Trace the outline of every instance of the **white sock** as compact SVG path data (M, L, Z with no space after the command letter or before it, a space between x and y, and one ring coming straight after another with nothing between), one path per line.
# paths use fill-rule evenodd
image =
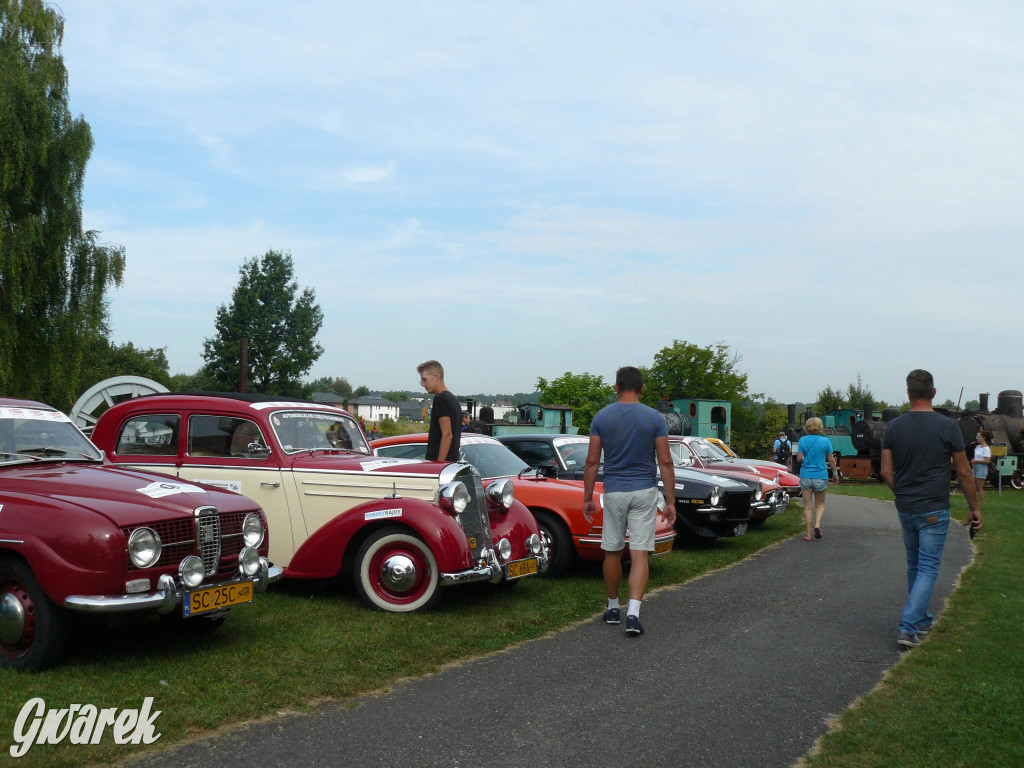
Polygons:
M615 598L608 598L608 603L607 608L611 609L612 608L619 608L619 601L617 597Z
M627 615L639 617L640 608L641 600L636 600L630 599L628 608Z

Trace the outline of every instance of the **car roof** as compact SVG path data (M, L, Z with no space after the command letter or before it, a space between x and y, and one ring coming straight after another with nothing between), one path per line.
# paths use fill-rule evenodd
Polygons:
M145 407L149 403L196 406L215 407L230 402L247 405L252 410L261 411L273 408L285 409L290 408L312 409L350 415L347 411L336 406L302 399L258 393L245 393L192 391L146 394L117 404L122 405L130 403L138 407Z
M18 407L56 411L56 409L49 405L36 401L12 398L4 398L0 397L0 406L7 407Z

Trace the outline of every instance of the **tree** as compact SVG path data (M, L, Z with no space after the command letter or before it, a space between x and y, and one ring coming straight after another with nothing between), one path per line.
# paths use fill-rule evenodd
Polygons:
M845 409L847 403L839 390L834 389L830 386L827 386L818 393L816 403L814 409L817 414L825 414L835 410Z
M93 147L90 128L82 116L73 118L69 109L68 78L60 50L64 29L63 16L39 0L0 0L0 392L46 401L67 411L78 397L84 346L102 330L107 313L106 290L122 283L125 251L119 246L98 244L98 232L83 231L81 209L85 169Z
M371 391L368 386L364 385L360 385L353 391L353 396L358 397L362 397L370 395Z
M205 365L192 374L181 373L170 376L168 387L172 392L219 391L233 391L233 386L225 390L212 378Z
M166 386L170 384L169 368L165 348L146 349L138 348L131 342L121 345L112 344L107 338L101 336L93 339L85 351L81 379L87 387L114 376L133 375L148 378Z
M537 385L540 395L539 399L542 403L568 405L573 408L573 424L578 427L581 433L587 433L594 415L614 398L615 392L612 386L604 383L602 376L587 373L577 374L567 372L562 376L550 382L542 378L538 378Z
M860 373L858 372L856 382L848 385L846 404L849 409L857 410L861 410L866 403L875 404L874 397L869 388L863 384Z
M240 375L240 340L248 338L249 380L251 390L264 393L297 396L305 392L300 378L324 352L316 339L324 318L316 302L314 289L306 288L296 297L298 286L293 277L293 262L290 254L271 250L262 256L246 260L240 270L240 280L233 293L231 305L218 307L215 325L216 335L204 342L204 358L207 370L222 388L233 389L238 386Z
M337 395L346 400L352 396L353 389L345 377L322 377L311 382L308 386L311 392L329 392Z
M683 341L675 340L671 347L666 347L656 354L653 365L644 372L646 388L644 399L648 404L655 405L659 399L699 398L706 399L719 399L737 402L747 396L747 376L736 369L740 359L737 355L730 354L728 346L724 344L702 347Z

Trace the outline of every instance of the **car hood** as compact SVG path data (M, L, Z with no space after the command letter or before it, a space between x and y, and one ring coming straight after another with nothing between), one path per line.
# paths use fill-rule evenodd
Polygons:
M257 506L246 497L222 490L179 480L161 474L125 469L109 465L43 462L0 469L0 494L9 498L41 497L50 503L60 503L89 510L106 517L119 527L136 525L176 517L193 517L195 509L202 506L216 506L221 512L252 510Z
M712 470L699 470L676 466L674 470L676 482L693 483L704 483L708 485L717 485L723 490L745 490L749 487L724 473L717 473ZM751 474L751 478L756 479L756 475Z

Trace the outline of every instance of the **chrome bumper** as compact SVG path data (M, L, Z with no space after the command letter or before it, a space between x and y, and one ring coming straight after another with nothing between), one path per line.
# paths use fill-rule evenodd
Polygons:
M485 552L486 563L464 571L440 574L440 579L442 586L447 586L484 581L501 582L504 575L504 570L492 548L484 551ZM546 572L549 566L549 561L546 549L542 549L541 554L536 556L538 560L538 573ZM527 557L534 556L530 553Z
M186 592L182 586L176 584L172 576L165 574L158 579L157 590L144 594L130 594L114 596L92 595L75 595L67 597L64 602L64 608L80 612L100 614L129 612L142 610L153 609L161 613L168 613L183 602ZM199 588L214 586L227 586L252 580L255 594L264 593L268 585L279 580L283 575L283 568L271 566L266 558L261 558L261 569L252 579L239 576L227 581L201 585Z

